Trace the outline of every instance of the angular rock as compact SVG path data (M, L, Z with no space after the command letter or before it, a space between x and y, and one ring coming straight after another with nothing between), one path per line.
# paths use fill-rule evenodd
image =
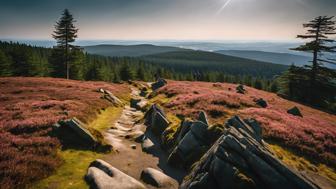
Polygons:
M246 123L236 116L235 116L226 123L227 128L224 133L194 167L190 174L186 176L180 188L182 189L197 188L207 188L211 185L211 188L240 189L247 189L252 188L265 189L269 188L276 189L288 188L289 189L318 189L319 187L310 180L302 176L279 161L269 150L262 140L256 140L256 137L251 135L256 135L257 131L252 131L255 126L249 128L249 124L256 124L252 121Z
M241 85L241 84L237 86L236 89L237 93L244 94L245 94L246 91L243 85Z
M161 136L161 135L166 128L168 127L169 123L169 121L158 111L154 112L153 111L152 117L152 121L150 127L150 128L154 134L158 135L156 136Z
M154 144L149 138L145 137L144 138L141 144L142 148L143 151L149 153L153 152L155 148L155 145Z
M160 78L154 83L153 83L151 87L152 87L152 91L153 89L154 91L166 85L167 83L167 81L161 78Z
M287 111L288 114L291 114L295 116L303 117L303 116L300 111L298 107L296 107L296 106L292 108Z
M203 111L202 111L199 113L198 120L206 124L207 125L209 125L206 113Z
M177 164L187 167L196 161L199 156L202 155L204 150L208 149L207 128L209 127L202 122L198 121L192 123L190 127L190 129L179 142L178 144L168 158L168 162L172 165L178 166Z
M86 182L87 181L91 188L96 189L109 189L113 188L124 189L142 189L146 188L144 185L135 179L115 168L103 160L98 159L96 160L90 164L88 171L85 177Z
M100 89L99 90L99 91L104 93L103 99L104 98L109 101L114 105L116 106L120 106L120 107L124 105L121 100L114 95L113 94L113 93L108 90Z
M60 125L59 129L62 129L66 127L71 129L77 136L88 144L90 145L94 145L97 143L97 139L92 135L88 129L86 129L85 124L80 121L76 118L72 118L72 119L60 122L61 127Z
M140 108L138 104L140 101L141 103L141 99L137 99L131 98L130 103L130 107L133 108L138 109L139 111Z
M261 99L256 100L256 104L261 107L266 108L268 105L266 101L264 99L260 98Z
M134 144L133 144L129 146L133 149L136 149L136 145Z
M153 104L150 108L145 114L144 116L145 122L145 124L150 125L152 122L152 120L154 113L159 112L162 116L166 117L166 116L164 112L157 104Z
M159 188L165 187L163 188L174 188L174 185L176 185L176 181L170 177L166 175L160 171L157 170L152 168L146 168L142 171L141 176L141 180L142 180L146 183Z

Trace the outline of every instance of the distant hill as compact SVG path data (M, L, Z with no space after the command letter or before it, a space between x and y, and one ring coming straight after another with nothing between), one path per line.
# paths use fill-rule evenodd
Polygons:
M230 74L247 75L267 77L272 77L286 70L288 66L253 60L231 56L210 52L188 50L190 51L179 51L162 53L144 56L142 58L148 61L168 67L171 67L175 69L187 71L189 72L194 70L205 71L222 71Z
M300 66L309 64L309 61L311 61L311 58L307 56L297 55L286 53L279 53L260 51L239 50L221 50L215 52L226 55L238 57L251 59L261 61L285 65L290 65L294 63L295 65Z
M87 52L91 54L95 54L100 55L114 57L122 57L126 56L130 57L134 57L147 55L161 53L176 51L185 51L186 49L179 48L175 47L163 46L158 46L147 44L143 44L139 45L105 45L85 46L81 47Z

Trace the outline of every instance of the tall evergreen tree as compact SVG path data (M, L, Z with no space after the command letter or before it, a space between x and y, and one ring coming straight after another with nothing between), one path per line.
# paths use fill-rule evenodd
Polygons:
M54 34L52 35L53 37L57 42L57 48L62 49L64 53L64 63L66 67L66 78L69 79L70 69L70 54L72 49L76 48L77 47L71 44L72 43L73 43L77 37L77 35L78 29L74 26L74 22L76 22L73 17L68 10L69 9L65 9L63 12L62 16L58 22L56 22Z
M323 53L332 53L336 52L336 46L331 45L336 41L328 38L331 35L335 35L336 33L335 21L331 20L335 17L319 16L313 20L308 23L302 25L304 28L308 28L306 34L302 35L298 35L297 37L303 39L310 39L312 40L298 47L293 49L299 51L309 52L313 54L313 58L311 68L310 84L313 88L316 84L317 75L319 70L319 67L323 65L323 63L332 64L336 64L336 62L332 60L323 58Z

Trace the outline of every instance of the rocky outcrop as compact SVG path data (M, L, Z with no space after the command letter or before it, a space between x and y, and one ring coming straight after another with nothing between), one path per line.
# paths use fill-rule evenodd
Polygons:
M114 95L113 94L113 93L108 90L107 90L100 88L98 91L102 93L103 93L102 99L103 98L111 102L113 105L121 107L124 106L123 102L118 98Z
M149 153L153 152L155 148L155 147L154 143L149 139L150 138L144 137L142 142L141 145L143 151Z
M162 132L168 127L169 123L163 110L160 108L155 104L153 105L152 105L150 109L146 112L145 117L145 122L146 124L153 133L158 136L161 136Z
M166 85L167 83L167 81L161 78L159 78L156 82L151 85L152 90L154 91Z
M303 116L300 111L298 107L296 107L296 106L292 108L287 111L288 114L291 114L295 116L303 117Z
M142 180L146 183L156 187L159 188L171 188L173 189L176 184L176 181L170 177L166 175L160 171L157 170L152 168L146 168L142 171L141 176L141 180Z
M92 189L109 189L113 188L124 189L142 189L146 188L143 184L135 179L115 168L103 160L98 159L96 160L90 164L89 168L85 177L85 179Z
M94 147L98 142L97 140L90 132L86 127L85 124L80 121L76 118L72 118L72 119L61 121L54 125L53 128L52 134L60 139L60 141L64 143L65 146L70 144L77 145L82 145L86 147L90 147L88 146Z
M169 156L168 159L169 164L175 166L179 166L188 167L198 160L203 153L209 148L208 131L208 125L201 121L195 121L193 122L185 121L181 124L181 128L177 137L177 145Z
M236 87L236 92L241 94L245 94L246 91L243 85L241 85L241 84Z
M266 189L270 188L275 189L315 189L319 188L313 182L292 170L279 161L269 150L266 143L261 138L261 127L253 120L242 120L236 116L226 122L224 133L207 152L196 164L190 174L186 176L181 186L181 189L197 188L201 189L206 188L245 189L255 188L262 189Z
M262 98L260 98L256 100L255 103L259 106L263 108L266 108L268 105L266 101Z

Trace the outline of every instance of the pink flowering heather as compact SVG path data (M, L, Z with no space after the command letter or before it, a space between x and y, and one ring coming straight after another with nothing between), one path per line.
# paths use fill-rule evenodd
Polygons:
M0 181L1 188L19 188L38 179L48 176L62 162L56 153L60 145L58 140L47 135L51 125L62 119L70 118L75 116L84 121L89 121L94 118L99 110L110 106L109 102L100 98L101 94L95 91L99 88L103 88L109 90L119 97L128 93L128 87L124 85L111 84L103 82L84 82L60 79L44 78L27 78L17 77L15 78L0 78Z
M216 83L179 81L169 81L167 85L158 91L159 93L171 98L169 102L165 104L166 110L176 114L195 118L201 109L207 112L212 123L223 123L228 118L234 115L238 115L244 118L254 118L262 124L264 138L269 141L273 141L295 150L304 155L313 159L336 167L336 116L290 101L283 99L275 94L259 90L249 87L245 87L247 91L246 94L242 94L236 93L236 84ZM287 110L295 106L298 107L303 115L303 118L294 116L287 113ZM268 102L268 108L261 108L255 104L255 100L261 98Z

